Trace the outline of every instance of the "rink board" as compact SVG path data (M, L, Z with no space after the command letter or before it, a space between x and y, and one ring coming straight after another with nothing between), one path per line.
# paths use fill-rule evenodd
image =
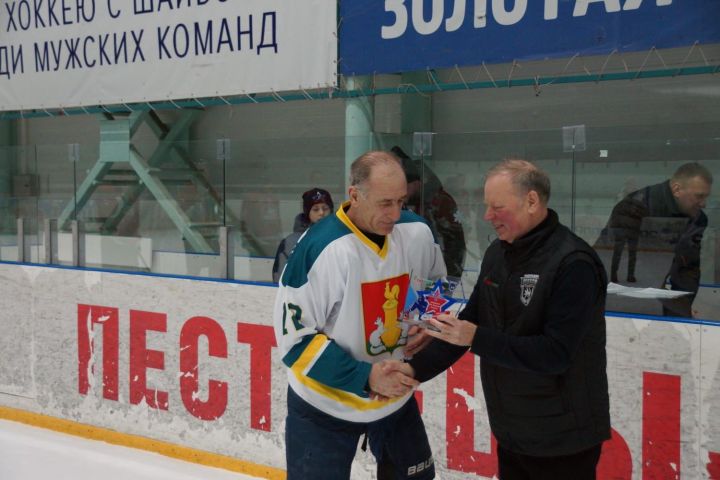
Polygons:
M227 456L278 469L284 469L283 445L286 384L285 374L276 348L270 314L276 289L270 286L7 264L0 264L0 328L0 405ZM608 317L608 354L613 440L605 443L599 478L720 478L720 325ZM437 465L443 479L465 479L469 473L489 478L496 474L494 443L489 432L480 384L477 358L468 354L447 373L422 386L418 395ZM369 453L359 451L353 469L353 479L373 479L374 463Z

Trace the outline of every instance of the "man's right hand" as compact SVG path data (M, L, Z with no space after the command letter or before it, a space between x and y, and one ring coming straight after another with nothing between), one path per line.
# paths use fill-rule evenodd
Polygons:
M420 383L412 377L414 372L410 365L396 360L388 360L373 364L368 381L370 388L374 393L386 398L392 398L402 396L415 389Z

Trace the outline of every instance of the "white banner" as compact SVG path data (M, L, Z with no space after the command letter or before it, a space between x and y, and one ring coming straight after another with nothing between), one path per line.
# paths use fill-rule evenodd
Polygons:
M131 103L319 88L336 85L337 40L336 33L336 2L332 0L47 0L0 0L0 110L26 110Z

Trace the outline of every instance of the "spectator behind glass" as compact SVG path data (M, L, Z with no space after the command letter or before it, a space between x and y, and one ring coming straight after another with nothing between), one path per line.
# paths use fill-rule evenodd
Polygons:
M439 243L447 269L448 276L461 277L463 272L466 249L464 230L460 217L457 204L453 197L445 189L436 174L426 165L422 165L421 161L413 161L399 146L395 146L390 150L401 160L408 185L408 199L406 205L408 209L424 217L428 222Z
M669 285L670 289L692 293L672 300L663 300L663 315L692 317L691 306L699 287L700 275L700 251L703 234L708 222L704 209L711 190L713 179L708 169L699 163L692 162L681 165L669 180L634 191L621 200L613 209L606 228L602 232L595 246L614 246L610 270L611 282L618 282L618 271L624 247L627 242L628 251L627 281L633 283L637 281L636 268L638 245L641 240L647 243L646 248L650 251L667 251L673 254L672 261L663 278L655 280L655 284Z
M312 225L332 213L334 206L330 193L328 191L316 187L304 192L302 196L303 204L303 212L297 215L294 222L293 232L282 240L277 249L272 271L273 282L278 282L283 269L291 253L297 242L304 232Z

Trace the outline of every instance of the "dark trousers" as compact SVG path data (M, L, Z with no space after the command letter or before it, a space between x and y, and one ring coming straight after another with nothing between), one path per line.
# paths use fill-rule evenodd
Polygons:
M627 276L630 277L634 276L636 265L639 240L638 233L624 228L612 228L611 231L614 242L613 254L611 264L611 281L616 281L620 262L626 242L628 246L628 261Z
M378 479L404 480L429 480L434 478L434 463L424 426L414 397L396 412L382 419L368 423L349 422L330 416L308 404L289 387L287 400L288 408L285 437L288 480L337 480L350 479L352 461L355 456L360 438L366 435L372 452L378 461Z
M596 469L600 456L602 443L589 449L571 455L548 457L535 457L511 452L498 445L499 480L596 480Z

